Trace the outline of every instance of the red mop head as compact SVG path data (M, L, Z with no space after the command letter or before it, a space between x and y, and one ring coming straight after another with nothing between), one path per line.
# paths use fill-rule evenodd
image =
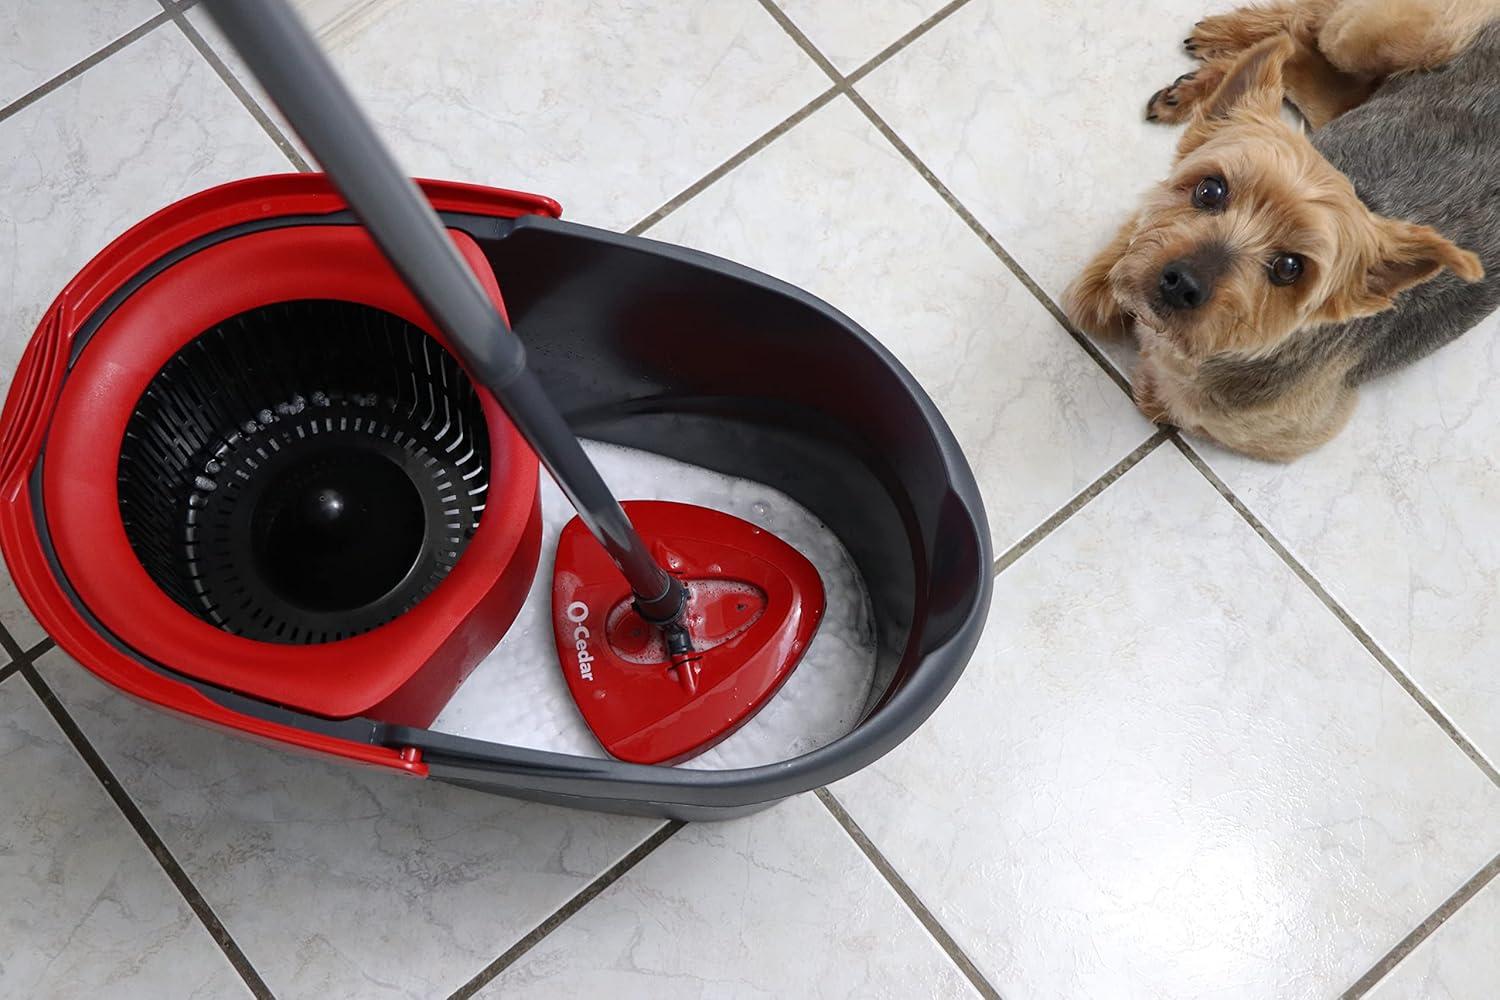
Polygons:
M791 546L749 522L702 507L661 501L630 501L622 506L661 564L688 586L689 598L685 622L694 644L691 655L671 657L660 632L637 615L628 583L577 517L561 533L554 573L552 614L562 670L580 712L597 739L613 757L636 763L674 763L706 751L738 729L769 701L800 661L824 612L824 591L815 567Z

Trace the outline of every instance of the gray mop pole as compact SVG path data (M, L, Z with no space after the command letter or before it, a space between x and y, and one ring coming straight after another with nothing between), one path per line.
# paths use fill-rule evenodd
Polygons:
M643 617L656 624L677 623L685 602L685 587L658 564L526 363L524 347L508 328L447 235L441 221L411 179L402 172L311 35L285 0L205 0L209 13L307 145L385 255L458 352L473 377L495 397L630 584Z

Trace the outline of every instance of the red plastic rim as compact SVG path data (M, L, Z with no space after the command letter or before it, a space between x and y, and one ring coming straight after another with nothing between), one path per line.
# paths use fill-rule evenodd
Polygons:
M165 361L202 331L249 309L281 301L314 298L357 302L400 316L442 342L442 338L362 229L352 226L295 226L242 235L201 250L152 278L104 320L70 374L54 412L43 481L46 516L60 564L81 600L107 629L142 654L187 675L270 702L333 718L365 714L410 682L507 573L521 573L528 583L536 565L522 544L536 510L537 461L492 397L481 397L491 442L491 478L485 514L465 553L448 577L415 609L376 630L338 642L308 646L273 645L228 634L193 616L156 587L130 547L119 511L116 471L120 441L137 400ZM453 239L502 311L499 289L479 247L464 233L452 232ZM510 621L498 623L497 641Z

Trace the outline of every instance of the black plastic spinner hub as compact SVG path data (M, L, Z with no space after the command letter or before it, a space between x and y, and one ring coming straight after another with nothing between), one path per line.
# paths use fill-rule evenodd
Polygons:
M118 467L121 512L131 545L155 582L181 606L227 632L279 643L323 643L366 632L409 610L436 587L455 564L482 517L489 478L489 441L479 396L452 356L420 329L387 312L349 302L308 300L266 306L232 318L195 338L166 363L147 388L128 425Z

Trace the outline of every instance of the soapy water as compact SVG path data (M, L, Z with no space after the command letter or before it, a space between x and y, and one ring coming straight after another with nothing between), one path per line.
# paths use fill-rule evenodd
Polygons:
M817 568L825 590L825 615L807 651L784 685L763 709L723 742L679 767L728 770L788 760L831 742L855 727L870 697L876 661L875 635L868 597L854 564L837 537L810 512L772 488L638 450L588 441L583 446L615 494L622 499L661 499L701 505L742 518L770 532L797 549ZM542 473L543 541L538 571L523 608L504 638L474 670L430 727L436 731L499 743L597 758L608 757L578 713L561 671L550 620L552 567L560 532L576 513L548 476Z

